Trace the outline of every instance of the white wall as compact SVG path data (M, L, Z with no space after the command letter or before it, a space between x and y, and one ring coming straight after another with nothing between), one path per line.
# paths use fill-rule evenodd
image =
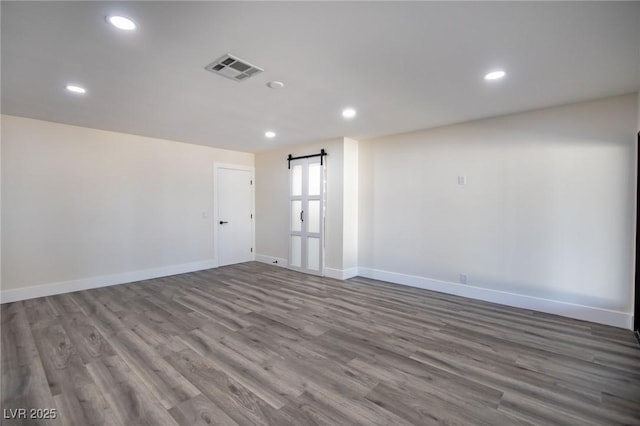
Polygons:
M635 176L635 137L637 96L633 94L473 122L360 142L359 266L364 272L381 271L396 273L385 275L420 283L436 280L443 291L466 292L457 284L461 273L467 274L470 294L480 288L574 304L625 314L631 313ZM461 186L456 183L459 175L467 176L468 185Z
M253 154L216 149L207 147L2 115L2 288L4 299L12 290L47 284L60 283L75 284L80 287L94 283L109 283L148 276L213 266L215 258L213 243L213 162L253 165Z
M358 259L358 227L359 213L358 208L359 186L359 142L348 138L344 138L343 189L343 265L344 277L351 277L357 275Z

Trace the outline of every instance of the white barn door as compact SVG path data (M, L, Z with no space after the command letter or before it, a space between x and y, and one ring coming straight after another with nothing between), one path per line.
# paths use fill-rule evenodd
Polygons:
M318 275L323 275L324 261L324 221L326 184L325 183L325 167L321 161L321 157L310 157L290 161L290 186L289 209L290 213L289 242L289 253L288 268L298 271Z

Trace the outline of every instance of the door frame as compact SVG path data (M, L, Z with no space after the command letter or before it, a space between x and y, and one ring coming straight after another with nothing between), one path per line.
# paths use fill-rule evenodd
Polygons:
M216 268L220 266L218 229L217 225L219 221L218 204L218 173L220 169L227 169L245 171L249 171L251 174L251 179L252 183L251 188L251 209L253 217L251 224L252 245L253 249L250 260L255 261L255 256L256 252L255 247L255 221L256 217L255 210L255 168L252 166L224 163L219 163L215 162L213 169L213 199L212 216L214 256Z
M636 155L636 213L635 224L636 230L635 253L634 288L634 306L633 310L634 314L633 319L634 323L633 326L634 333L639 343L640 343L640 170L640 130L637 134Z

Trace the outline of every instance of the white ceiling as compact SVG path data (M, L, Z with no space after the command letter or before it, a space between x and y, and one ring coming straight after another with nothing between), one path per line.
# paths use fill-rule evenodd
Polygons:
M1 2L1 41L2 113L257 153L280 146L344 136L362 139L635 91L640 88L640 2L452 2L303 2L299 3L243 2ZM236 82L205 71L203 67L228 52L266 70L245 82ZM105 22L106 14L125 14L136 21L139 29L132 33L120 32ZM489 83L483 80L485 72L502 67L509 73L504 80ZM68 82L82 83L89 91L85 96L72 95L63 89ZM352 121L344 121L340 114L344 106L355 106L359 115ZM272 90L265 86L271 79L284 81L284 89ZM277 131L277 138L267 141L263 134L268 128Z

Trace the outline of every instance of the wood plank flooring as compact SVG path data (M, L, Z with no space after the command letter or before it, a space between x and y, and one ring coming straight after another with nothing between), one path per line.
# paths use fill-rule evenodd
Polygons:
M194 273L2 305L2 406L5 418L10 408L55 408L59 415L55 420L3 419L2 424L89 425L426 425L640 425L640 348L630 331L360 278L344 282L311 276L253 262Z

